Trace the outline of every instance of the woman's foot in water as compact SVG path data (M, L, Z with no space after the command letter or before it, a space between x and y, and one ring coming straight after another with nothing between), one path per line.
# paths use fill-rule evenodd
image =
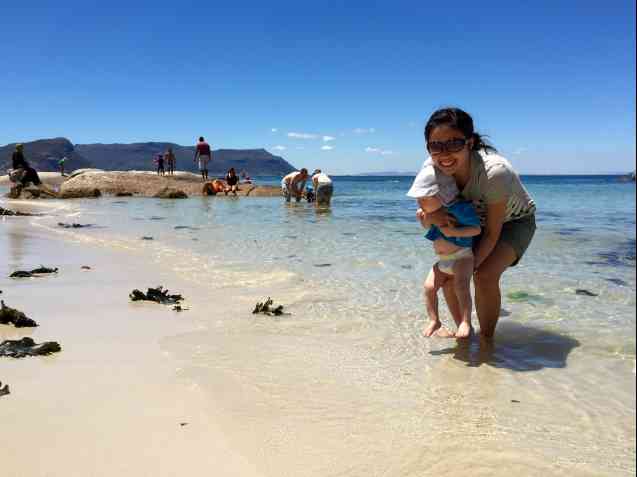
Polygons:
M462 321L457 330L455 334L455 337L461 339L469 338L472 333L472 330L471 323L467 321Z

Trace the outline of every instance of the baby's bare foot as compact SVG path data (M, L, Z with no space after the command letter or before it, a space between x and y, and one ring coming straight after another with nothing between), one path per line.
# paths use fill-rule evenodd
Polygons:
M436 320L433 320L429 322L428 326L424 327L423 333L425 337L430 337L434 335L441 327L442 326L440 321Z
M470 335L472 330L470 322L463 321L458 327L458 329L454 336L457 338L468 338Z

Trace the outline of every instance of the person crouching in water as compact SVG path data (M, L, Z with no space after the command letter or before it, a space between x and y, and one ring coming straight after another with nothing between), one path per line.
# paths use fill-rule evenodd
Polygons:
M317 206L329 206L330 204L333 193L333 186L331 178L327 174L322 172L321 169L316 169L312 175L312 182L314 189L316 202Z
M298 203L301 199L305 188L305 184L309 176L306 168L303 168L299 171L295 171L285 176L281 182L282 193L285 198L286 202L290 202L293 195Z
M459 200L459 191L452 177L444 175L432 165L424 167L417 176L407 195L417 199L419 207L416 215L423 227L428 228L426 238L433 242L434 251L438 256L438 262L433 266L424 283L424 291L429 323L423 331L425 336L467 338L471 334L472 328L471 324L472 302L470 283L474 271L473 238L481 234L480 220L471 202ZM450 280L454 281L454 289L460 308L460 317L450 309L458 330L454 333L442 327L438 307L438 291ZM455 221L439 228L434 225L428 227L425 222L425 215L436 211L442 207L446 207L448 213Z

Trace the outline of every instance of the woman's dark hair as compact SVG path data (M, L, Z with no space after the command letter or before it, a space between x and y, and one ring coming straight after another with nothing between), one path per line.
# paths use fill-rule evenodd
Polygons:
M434 129L440 126L447 126L462 132L466 139L474 139L472 150L477 151L482 149L488 152L498 152L495 148L486 142L483 136L474 131L474 127L473 120L469 114L458 108L444 108L438 110L431 115L425 127L424 134L428 142L431 134Z

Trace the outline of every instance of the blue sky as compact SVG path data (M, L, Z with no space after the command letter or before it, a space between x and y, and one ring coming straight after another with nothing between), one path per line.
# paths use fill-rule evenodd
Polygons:
M199 135L207 136L214 148L265 148L299 167L320 167L335 174L390 170L416 171L424 158L422 130L428 116L440 106L459 106L471 113L478 128L521 173L589 173L634 170L635 161L635 1L483 2L387 2L160 2L27 2L5 2L0 17L0 54L4 71L0 78L0 144L63 135L75 143L165 141L191 145Z

